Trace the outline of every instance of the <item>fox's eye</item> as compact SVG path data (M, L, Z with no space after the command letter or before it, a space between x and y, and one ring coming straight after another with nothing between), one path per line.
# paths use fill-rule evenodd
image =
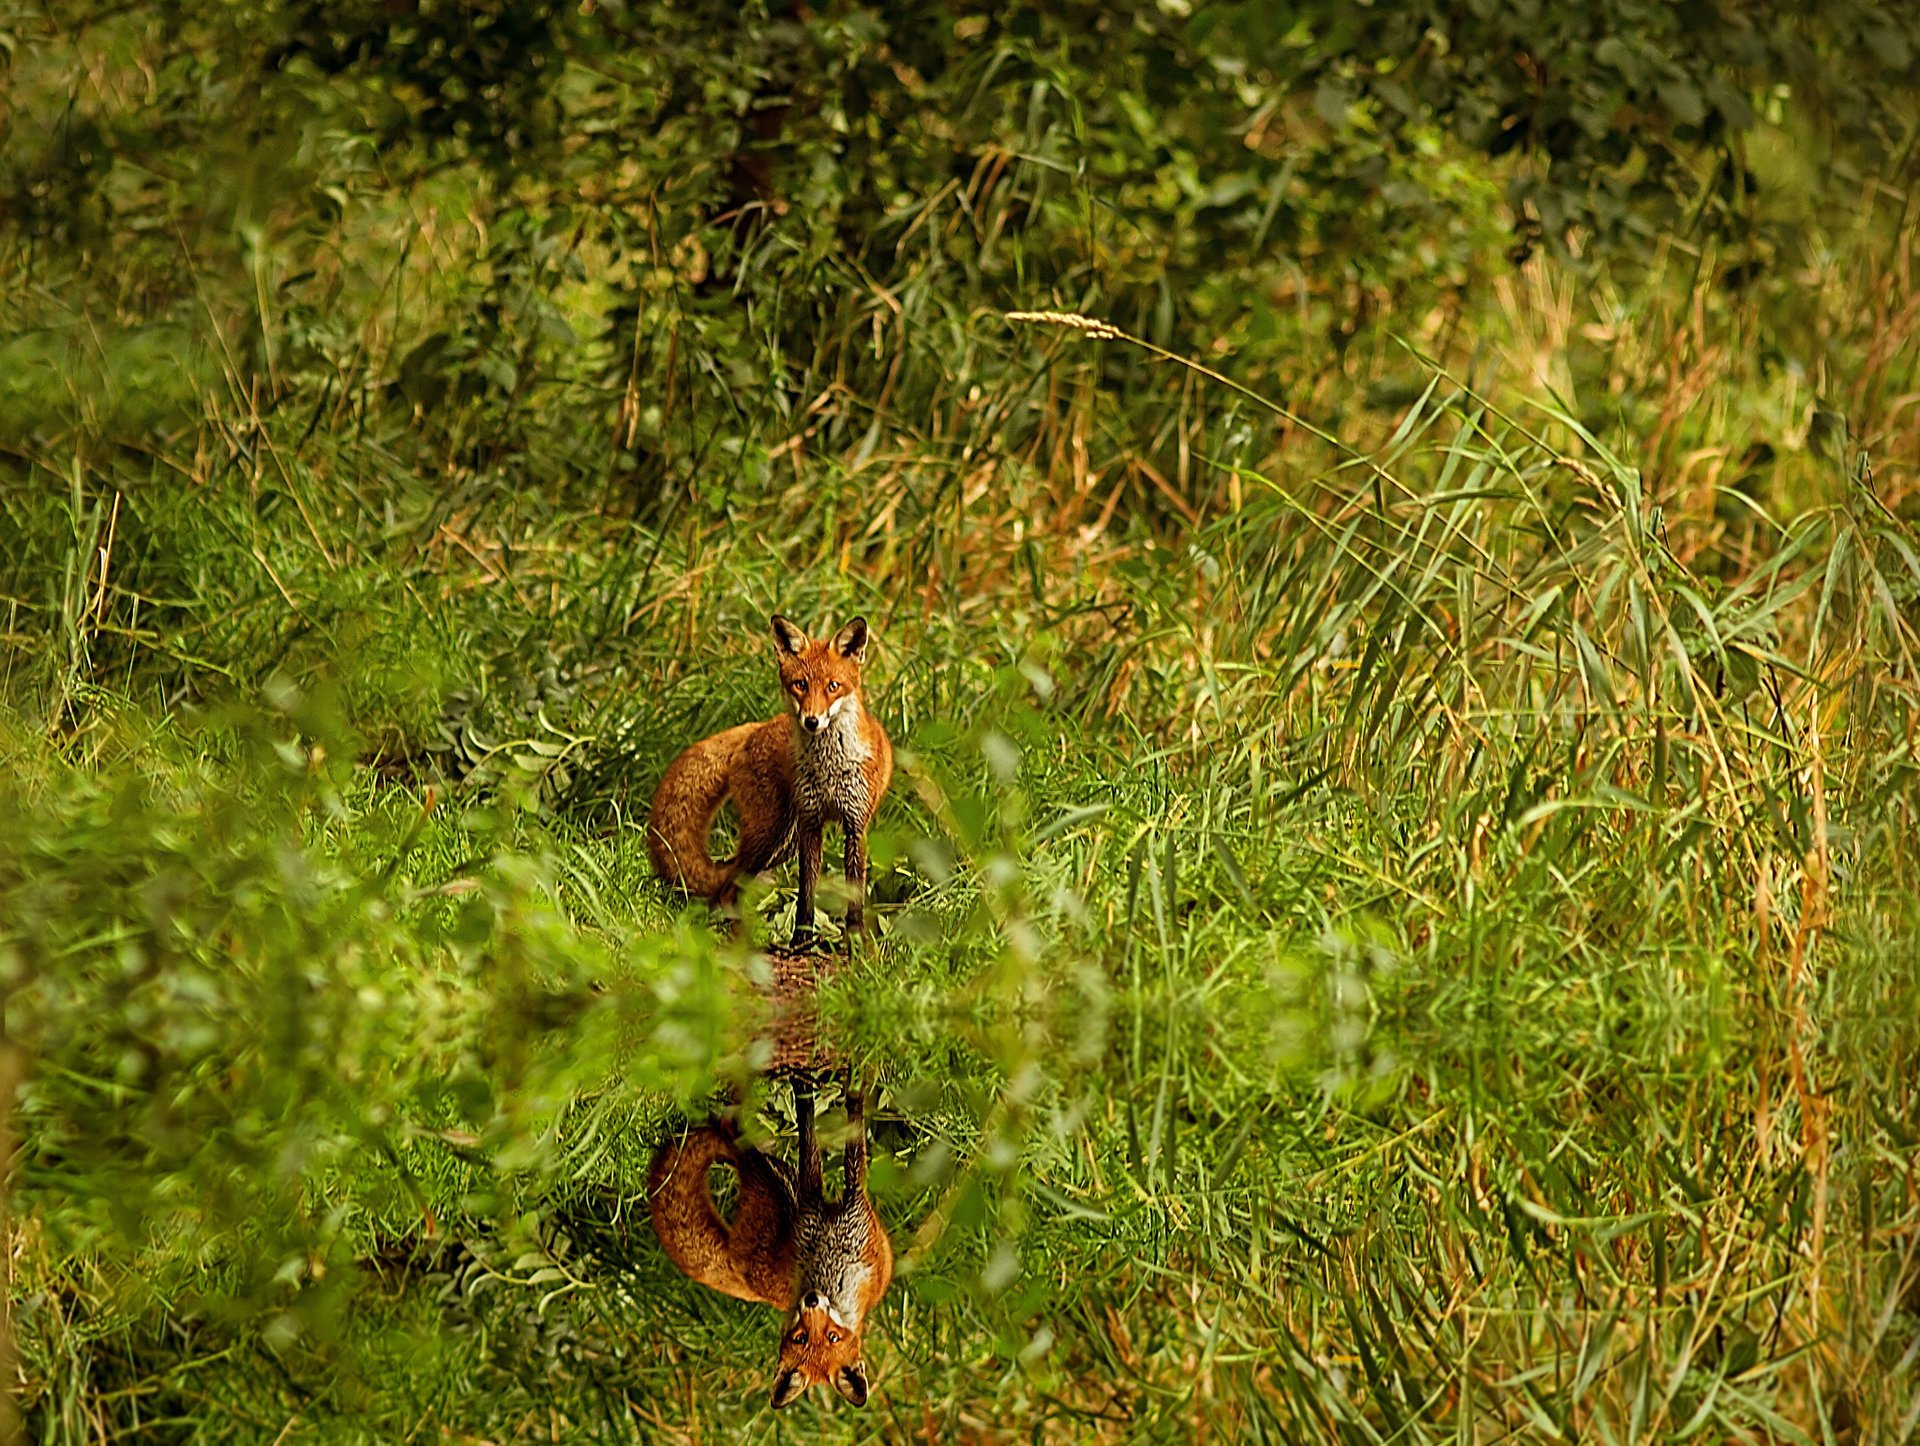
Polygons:
M804 681L796 680L789 685L791 691L797 694L803 693L805 689L805 685Z
M839 691L841 684L836 680L830 680L827 685L828 692L835 692Z
M800 1346L805 1346L808 1342L808 1334L803 1330L796 1333L793 1338L793 1344Z
M827 1340L829 1344L838 1344L842 1338L837 1332L829 1331L827 1334Z

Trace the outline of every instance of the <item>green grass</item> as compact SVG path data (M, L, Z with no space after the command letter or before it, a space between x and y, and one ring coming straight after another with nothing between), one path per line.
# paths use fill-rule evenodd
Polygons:
M35 1439L997 1438L1704 1439L1898 1440L1914 1426L1916 983L1909 526L1854 491L1781 525L1763 565L1732 577L1647 516L1632 472L1551 408L1523 424L1438 380L1381 448L1292 486L1243 472L1244 502L1173 549L1143 537L1113 566L1025 570L930 610L902 570L842 568L862 483L830 470L771 506L767 521L647 529L501 500L447 546L421 520L378 528L343 499L305 525L254 528L244 485L123 493L117 522L72 494L14 503L44 548L66 536L72 575L108 525L114 578L48 599L13 670L4 736L8 1026L30 1063L18 1104L16 1327ZM821 1038L878 1083L876 1195L908 1265L879 1316L869 1413L810 1402L778 1423L765 1410L774 1319L675 1276L644 1224L644 1165L661 1132L761 1051L747 961L677 914L648 878L637 819L653 777L684 741L772 706L761 617L772 604L814 616L867 609L878 629L876 700L907 761L876 845L883 934L821 1000ZM994 544L964 519L900 518L899 553ZM792 880L780 881L762 929L777 936Z
M305 138L229 199L191 152L232 98L204 76L225 11L174 37L163 163L102 162L114 195L87 247L0 226L0 975L10 1317L25 1441L1045 1440L1908 1442L1920 1432L1920 501L1910 226L1888 223L1895 179L1738 286L1729 259L1664 230L1646 253L1509 264L1504 168L1442 137L1444 276L1394 281L1432 237L1409 235L1379 276L1309 255L1285 300L1257 259L1224 257L1183 295L1207 185L1164 214L1127 215L1068 145L1101 97L1029 79L965 184L898 199L876 171L840 211L740 226L676 195L685 126L654 132L615 196L586 150L544 179L359 134L387 82L281 69L258 133ZM688 741L776 709L766 615L873 621L872 701L901 755L873 843L878 932L815 999L814 1044L873 1086L874 1193L902 1260L870 1345L873 1402L768 1410L775 1318L679 1277L647 1227L644 1176L655 1144L742 1082L759 1132L793 1148L761 964L658 888L641 842L653 781ZM139 7L13 48L22 115L66 114L74 73L103 134L141 134L159 31ZM569 68L575 122L641 75ZM757 901L754 940L785 934L792 872ZM1155 167L1117 157L1115 186L1140 209L1159 192ZM1274 118L1274 145L1323 137L1319 103ZM66 156L39 128L29 182ZM192 201L199 229L143 220Z

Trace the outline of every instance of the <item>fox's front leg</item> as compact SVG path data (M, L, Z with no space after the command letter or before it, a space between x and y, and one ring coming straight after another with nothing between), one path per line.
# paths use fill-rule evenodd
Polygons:
M822 867L824 847L823 826L820 821L802 818L799 824L798 852L799 872L793 946L803 949L812 943L815 919L815 894Z
M754 879L780 863L793 849L795 822L792 810L776 790L758 780L748 779L737 789L736 806L740 821L740 843L729 870L730 876L722 895L714 901L737 932L741 923L738 906L742 884Z
M846 929L849 934L864 932L864 905L866 897L868 877L868 859L864 826L858 827L848 826L845 831L844 871L849 898L846 916Z
M823 1164L814 1117L815 1093L811 1078L794 1080L793 1091L798 1137L799 1159L798 1176L799 1194L802 1202L819 1202L823 1189Z
M851 1197L865 1194L868 1159L867 1138L864 1117L864 1096L862 1092L849 1088L846 1094L845 1103L850 1132L844 1149L844 1170L847 1196Z

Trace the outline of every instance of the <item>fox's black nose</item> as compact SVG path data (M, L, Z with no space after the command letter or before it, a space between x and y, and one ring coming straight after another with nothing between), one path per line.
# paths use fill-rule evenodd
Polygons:
M810 1309L819 1309L825 1307L825 1299L823 1295L815 1290L806 1293L803 1299L804 1307Z
M822 726L823 718L815 715L803 715L802 720L804 728L809 731L817 731Z

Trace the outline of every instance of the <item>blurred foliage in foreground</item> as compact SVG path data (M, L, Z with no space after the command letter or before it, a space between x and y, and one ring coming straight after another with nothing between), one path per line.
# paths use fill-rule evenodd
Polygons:
M840 1049L879 1076L876 1189L904 1251L883 1318L874 1412L901 1437L1505 1438L1905 1440L1920 1421L1920 1203L1914 1199L1920 999L1920 637L1920 290L1913 281L1917 11L1869 4L1243 5L0 4L0 984L6 988L8 1363L36 1440L762 1435L766 1323L689 1287L636 1232L647 1154L669 1119L764 1058L751 962L676 914L648 881L633 819L665 759L698 733L770 711L764 613L873 617L882 712L913 758L874 846L884 939L820 1005ZM799 1434L857 1436L861 1420L828 1411Z

